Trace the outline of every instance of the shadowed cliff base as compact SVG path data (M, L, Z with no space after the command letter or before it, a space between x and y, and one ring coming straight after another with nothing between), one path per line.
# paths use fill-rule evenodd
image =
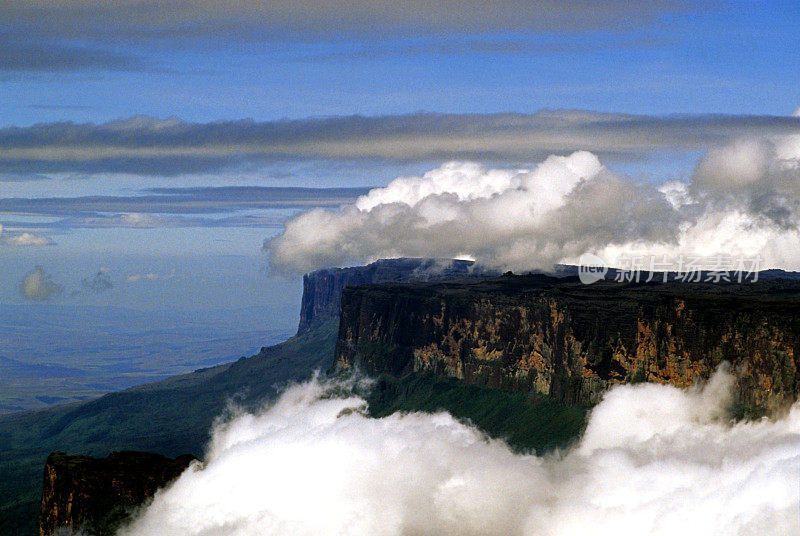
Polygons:
M411 412L418 411L430 413L445 411L457 418L472 424L492 437L502 439L516 452L531 452L541 455L556 449L566 449L579 438L584 429L588 412L591 406L587 404L564 404L540 395L469 385L454 378L441 378L429 373L413 373L399 379L382 374L366 397L370 416L378 418L387 416L397 412Z

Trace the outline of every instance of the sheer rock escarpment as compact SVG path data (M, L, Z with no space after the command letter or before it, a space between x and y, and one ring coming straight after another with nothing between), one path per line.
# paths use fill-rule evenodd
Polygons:
M729 362L736 379L736 403L770 409L782 408L795 400L800 387L800 282L780 279L740 284L698 284L686 283L636 284L605 281L586 286L573 278L557 279L542 275L508 276L480 281L365 285L342 290L341 318L335 358L336 368L345 369L357 366L368 373L399 376L411 372L430 372L485 386L534 392L568 403L592 403L611 384L646 381L685 387L708 377L722 362Z

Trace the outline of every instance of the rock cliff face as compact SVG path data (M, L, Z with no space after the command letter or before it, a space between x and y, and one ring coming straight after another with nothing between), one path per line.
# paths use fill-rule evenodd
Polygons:
M686 386L708 377L722 361L729 361L737 378L737 401L743 405L777 408L795 400L800 387L800 281L775 280L741 284L626 284L603 281L587 287L573 278L559 279L538 275L504 277L475 282L457 282L368 285L344 289L335 361L338 368L362 367L368 373L388 373L395 376L414 371L428 371L480 385L540 393L563 402L593 402L604 389L614 383L644 381Z
M154 495L156 491L178 477L195 458L187 454L173 459L156 454L140 452L116 452L103 459L72 455L56 452L49 455L44 471L43 490L40 519L40 536L49 536L63 531L83 533L89 535L113 535L118 527L135 508Z
M346 286L390 282L427 281L481 277L498 274L489 272L476 268L472 261L401 258L395 259L380 260L365 266L319 270L305 275L303 281L303 293L298 334L302 333L324 321L339 315L341 293Z

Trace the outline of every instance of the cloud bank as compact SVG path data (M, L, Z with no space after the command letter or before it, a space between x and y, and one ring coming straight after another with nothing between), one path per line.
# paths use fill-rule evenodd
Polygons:
M519 271L551 268L555 263L574 262L584 253L594 253L619 266L622 258L634 255L682 256L761 255L764 267L800 269L798 224L800 220L800 135L738 139L710 151L699 163L690 181L644 184L609 172L595 154L582 150L567 156L551 156L531 169L491 169L469 162L450 162L420 177L398 178L385 187L372 190L355 203L336 210L316 209L289 220L282 234L264 243L275 269L287 272L304 272L322 267L364 263L388 257L470 257L489 267Z
M552 153L564 154L578 150L589 150L603 157L643 157L663 151L699 151L743 137L758 138L800 133L800 117L699 115L657 117L577 111L542 111L535 114L439 114L431 113L370 117L357 116L261 122L250 120L189 123L176 118L158 119L142 116L100 124L46 123L25 127L0 128L0 173L19 174L59 172L129 172L141 175L174 175L190 172L207 172L254 163L298 159L390 159L403 161L482 160L525 163L540 160Z
M360 413L365 403L361 398L328 398L325 386L315 381L289 389L274 406L259 414L246 414L215 427L205 466L192 466L174 484L158 493L150 506L121 535L243 536L261 534L310 535L328 534L369 535L431 535L564 536L589 533L604 536L625 534L723 536L786 536L800 532L797 513L800 427L800 408L796 404L783 419L731 424L722 419L731 377L721 371L704 390L681 391L669 386L646 384L620 386L612 389L592 412L584 437L570 452L543 457L513 454L501 441L493 441L447 414L406 414L371 420Z

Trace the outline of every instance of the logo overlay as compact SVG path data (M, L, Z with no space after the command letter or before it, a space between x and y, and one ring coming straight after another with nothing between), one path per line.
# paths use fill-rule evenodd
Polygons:
M578 267L578 274L581 282L588 285L604 279L609 269L609 267L605 260L598 256L593 254L588 253L580 256Z
M589 285L607 278L608 274L612 271L610 278L617 282L650 283L651 281L695 283L729 283L758 282L759 273L763 259L758 255L751 257L737 257L722 255L709 257L680 255L673 259L651 255L629 257L623 256L617 258L613 270L603 258L587 252L580 257L578 267L579 280L584 284Z

